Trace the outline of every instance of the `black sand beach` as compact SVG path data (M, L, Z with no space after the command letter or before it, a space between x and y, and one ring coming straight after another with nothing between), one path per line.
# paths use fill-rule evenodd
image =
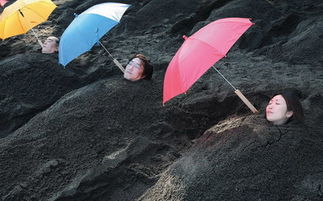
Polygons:
M36 40L31 32L2 40L0 46L0 201L7 201L174 201L323 201L323 2L315 0L127 0L118 2L131 4L120 23L100 40L124 66L134 53L143 53L149 57L154 67L153 80L127 81L101 46L95 46L88 52L74 60L64 68L58 64L57 55L41 54ZM162 100L164 74L170 61L183 42L182 34L189 36L211 21L227 17L251 18L255 24L242 36L225 57L214 65L253 103L260 113L254 115L235 94L231 87L211 68L184 94L180 95L163 105ZM305 118L304 124L292 123L280 126L271 125L264 119L264 110L271 96L279 91L292 88L300 92ZM46 22L34 28L43 41L49 35L61 36L74 17L93 5L110 1L96 0L53 0L57 7Z

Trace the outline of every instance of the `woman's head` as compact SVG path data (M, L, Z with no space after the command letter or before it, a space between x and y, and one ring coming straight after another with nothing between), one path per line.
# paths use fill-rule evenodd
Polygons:
M59 39L58 38L54 36L49 36L51 37L48 37L42 45L42 53L46 54L50 54L54 53L58 51L59 41Z
M272 99L269 102L266 108L266 119L271 122L275 125L281 125L286 123L292 119L294 119L298 121L303 121L304 118L303 111L301 104L297 95L296 92L292 91L284 91L284 92L274 95Z
M126 67L124 74L124 78L129 80L132 81L136 81L142 79L147 79L147 80L151 79L153 71L153 67L150 63L148 59L142 54L136 54L130 59Z

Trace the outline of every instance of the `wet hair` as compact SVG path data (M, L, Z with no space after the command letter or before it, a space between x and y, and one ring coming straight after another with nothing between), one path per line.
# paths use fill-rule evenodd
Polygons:
M52 36L50 37L54 37L54 41L55 41L57 46L59 46L59 42L60 42L59 38L55 37L56 36Z
M58 37L54 36L51 36L47 37L48 38L46 39L51 38L56 44L58 48L60 40Z
M60 40L57 38L57 40L55 40L55 41L58 47L59 45Z
M304 115L302 106L299 99L301 98L301 95L299 91L295 90L285 90L281 92L274 95L273 97L277 95L281 95L285 100L287 107L287 111L292 111L293 113L293 114L288 120L286 123L290 122L291 120L295 120L299 122L302 122L304 119Z
M135 54L132 58L130 58L129 62L133 59L135 58L139 58L144 64L144 68L143 73L142 75L144 76L143 79L150 80L152 76L153 72L153 67L152 65L146 56L142 54Z

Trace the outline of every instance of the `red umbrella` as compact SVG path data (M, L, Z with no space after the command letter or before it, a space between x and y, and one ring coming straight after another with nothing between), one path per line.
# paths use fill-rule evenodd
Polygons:
M188 38L189 37L184 36L185 41L172 59L167 69L164 80L163 97L163 104L174 97L187 91L209 68L226 55L229 50L234 44L249 27L253 25L248 18L224 18L223 19L217 20L205 26ZM235 92L241 99L254 113L258 112L242 93L237 89L214 67L213 67L233 88Z
M8 1L9 0L0 0L0 5L3 7Z

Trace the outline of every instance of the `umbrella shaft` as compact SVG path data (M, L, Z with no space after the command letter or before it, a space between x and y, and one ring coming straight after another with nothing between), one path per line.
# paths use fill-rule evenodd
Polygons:
M31 27L29 22L25 19L25 17L23 13L19 8L18 10L19 12L23 18L27 25L28 23L30 29L31 29L38 42L41 47L43 47L43 45L39 38L35 32L32 28L30 28Z
M217 71L224 80L234 89L234 91L238 90L225 78L221 72L217 70L213 65L212 67L213 69Z
M250 102L241 92L241 91L237 89L225 78L221 72L217 70L214 66L212 66L214 70L216 70L221 76L221 77L225 79L225 81L229 83L230 85L234 90L234 91L238 96L248 107L253 113L258 113L258 111Z
M109 55L112 59L114 59L112 55L111 54L99 40L98 42L104 49Z
M124 73L125 70L123 66L115 59L105 47L99 40L98 42L104 49L109 55L113 60L113 61L118 68Z

